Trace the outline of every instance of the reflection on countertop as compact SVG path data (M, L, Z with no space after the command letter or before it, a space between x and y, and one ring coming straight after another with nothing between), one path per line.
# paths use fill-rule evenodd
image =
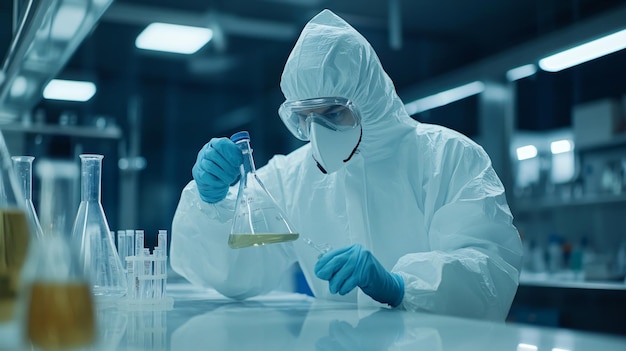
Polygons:
M626 338L608 335L574 332L569 330L490 322L379 308L359 308L352 304L317 300L306 295L284 292L277 292L244 301L231 300L210 289L203 289L177 283L168 285L168 296L174 297L174 307L157 310L130 310L116 306L98 306L98 320L100 331L98 350L190 350L204 349L225 350L398 350L525 350L532 345L534 350L625 350Z

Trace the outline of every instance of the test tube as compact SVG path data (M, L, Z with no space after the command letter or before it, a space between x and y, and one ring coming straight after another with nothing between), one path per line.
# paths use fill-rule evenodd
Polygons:
M158 242L158 247L162 249L164 254L167 255L167 230L159 230L158 235L158 239L157 244Z
M127 297L131 299L137 298L136 297L136 293L134 267L134 256L127 256L125 260L126 266L127 283L128 287L127 292Z
M157 246L154 250L155 264L154 269L155 267L155 274L156 278L154 281L155 285L154 289L155 293L154 296L157 300L163 298L164 288L164 273L162 264L164 256L163 249Z
M126 263L125 259L127 255L126 242L126 235L124 230L118 230L117 233L117 244L118 254L123 263L123 267L125 267L125 263ZM112 236L114 235L114 231L111 231Z
M143 265L143 279L141 280L142 286L142 297L148 299L152 298L152 278L153 274L152 269L152 258L150 252L148 248L143 248L143 261L141 262Z
M140 256L143 254L144 244L145 243L144 236L144 231L142 230L135 230L135 234L134 239L135 237L134 244L134 253L136 256Z
M143 276L143 269L142 265L144 250L143 251L145 241L144 240L144 230L135 230L134 239L135 237L134 246L135 257L134 264L134 279L135 283L134 285L136 290L135 297L139 299L143 297L142 292L143 294L144 285L139 277Z
M162 256L162 260L158 261L160 268L160 272L163 276L160 282L161 284L161 298L164 298L166 294L167 272L167 230L159 230L158 237L158 245L161 251Z
M126 242L127 256L135 256L135 239L134 235L135 231L133 230L126 230Z

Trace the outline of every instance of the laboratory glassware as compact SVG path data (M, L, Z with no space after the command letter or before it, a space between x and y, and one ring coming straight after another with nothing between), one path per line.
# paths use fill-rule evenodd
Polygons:
M248 131L241 131L231 136L231 140L240 148L243 156L243 164L239 167L241 172L234 216L228 244L231 248L240 248L292 241L297 239L300 235L293 230L284 213L257 175L250 142L250 137Z
M31 227L37 237L42 237L43 233L37 213L32 200L32 164L35 158L32 156L13 156L12 159L14 168L17 178L22 190L22 195L24 199L24 209L27 215Z
M40 191L38 212L41 225L45 236L49 231L58 232L68 236L72 231L72 226L77 210L80 198L79 189L80 168L79 163L73 160L45 159L38 160L35 169L35 173L40 181Z
M46 232L43 237L37 238L33 241L32 254L24 270L24 279L27 293L25 334L29 343L37 349L65 349L92 345L95 341L96 337L95 307L89 282L79 262L79 257L77 247L73 246L69 239L69 234L54 230Z
M23 204L21 192L7 147L3 136L0 131L0 349L19 347L21 328L21 316L18 306L23 300L23 295L21 275L28 255L30 245L34 236L29 225L29 221Z
M127 285L124 274L122 263L116 249L109 227L101 201L101 172L103 155L91 154L81 154L81 200L72 231L72 240L80 246L80 259L84 270L92 284L91 288L94 295L106 297L121 297L126 293Z
M310 238L302 238L305 244L314 249L319 253L319 257L332 250L332 246L326 243L322 244L317 244L313 242Z
M167 299L166 294L167 272L167 230L158 230L157 245L150 254L150 248L145 248L145 234L144 230L118 230L118 243L122 244L119 248L120 256L126 263L126 271L128 286L129 288L125 299L128 303L137 305L146 304L144 305L157 304L162 302L169 303L173 303L173 299ZM132 237L132 241L127 239Z

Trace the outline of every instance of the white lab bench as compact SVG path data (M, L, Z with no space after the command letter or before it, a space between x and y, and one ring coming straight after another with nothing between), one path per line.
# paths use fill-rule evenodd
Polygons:
M168 284L168 296L174 299L173 307L142 311L117 307L98 307L99 349L114 350L415 350L442 351L449 350L578 351L583 350L626 351L626 337L518 324L499 323L386 309L360 309L351 304L317 300L306 295L278 292L243 301L235 301L224 297L213 290L195 288L185 283Z

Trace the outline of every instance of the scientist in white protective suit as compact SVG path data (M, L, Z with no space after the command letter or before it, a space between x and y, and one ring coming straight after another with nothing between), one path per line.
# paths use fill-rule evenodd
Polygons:
M301 241L230 250L227 244L237 191L236 183L243 158L240 149L228 138L213 138L200 151L192 171L194 179L184 189L172 223L171 264L173 269L194 284L213 288L227 297L242 299L266 293L276 288L295 262L299 264L316 298L383 304L400 309L504 321L517 289L522 255L522 245L505 198L505 191L484 150L468 138L444 127L417 122L410 117L372 47L354 28L329 10L323 10L305 26L286 63L280 85L286 99L279 109L279 116L296 138L310 142L287 155L277 155L256 172L299 233L317 243L328 243L335 249L320 257Z

